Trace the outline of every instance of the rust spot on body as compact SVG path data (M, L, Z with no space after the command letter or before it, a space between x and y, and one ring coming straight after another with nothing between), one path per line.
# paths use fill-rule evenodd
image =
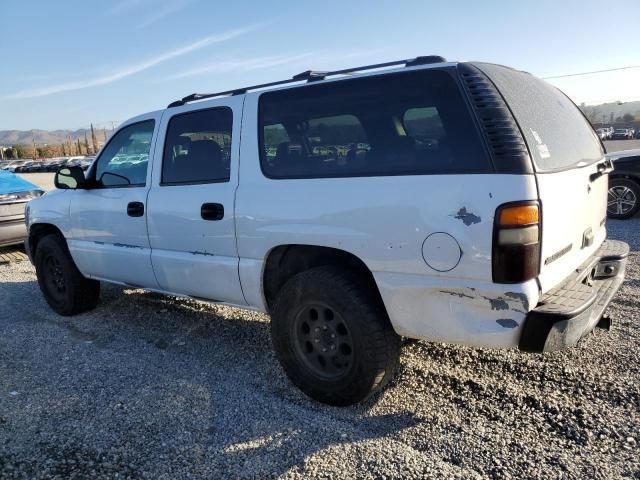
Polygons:
M481 223L481 217L478 216L472 213L467 211L466 207L462 207L457 213L454 218L461 220L465 224L463 225L469 226L473 224Z

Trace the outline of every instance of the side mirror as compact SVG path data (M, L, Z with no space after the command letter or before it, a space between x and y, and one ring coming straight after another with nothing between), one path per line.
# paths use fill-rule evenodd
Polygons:
M54 179L54 184L57 189L77 189L82 188L86 185L86 181L84 173L81 167L77 166L70 166L66 167L61 167L56 173Z

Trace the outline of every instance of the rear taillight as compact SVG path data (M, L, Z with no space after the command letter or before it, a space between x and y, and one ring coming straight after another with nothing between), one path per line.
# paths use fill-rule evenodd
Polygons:
M493 276L493 281L497 283L520 283L537 277L539 273L540 263L541 212L538 202L532 201L516 202L501 205L496 211L494 224L492 266Z

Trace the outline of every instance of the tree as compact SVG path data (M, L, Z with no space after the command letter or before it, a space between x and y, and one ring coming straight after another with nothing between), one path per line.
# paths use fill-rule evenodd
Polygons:
M87 154L89 154L89 145L87 135L86 129L85 132L84 146Z
M82 155L82 150L80 140L81 139L77 138L77 155Z
M622 118L623 122L628 123L630 123L634 121L634 117L632 114L628 113L625 113Z
M62 156L65 156L66 158L67 154L65 144L63 144L65 143L61 144L62 154Z
M91 130L92 146L93 150L93 154L96 154L97 152L97 141L93 125L91 122L90 126Z
M26 158L28 156L25 147L21 145L14 145L13 148L16 152L17 158L22 159L22 158Z
M10 148L9 153L9 157L14 160L19 158L17 148L14 146Z

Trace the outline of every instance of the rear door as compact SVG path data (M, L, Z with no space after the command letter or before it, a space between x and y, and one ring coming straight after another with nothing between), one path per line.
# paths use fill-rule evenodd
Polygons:
M487 74L503 95L521 129L529 148L534 164L542 215L542 245L540 282L543 292L558 284L587 259L600 245L606 236L605 225L608 175L604 165L604 150L598 137L580 111L560 90L529 74L494 65L476 65Z
M238 275L238 259L235 234L234 201L238 178L238 158L243 95L168 109L163 117L156 159L151 191L148 200L148 228L151 247L153 268L161 289L169 292L237 304L245 304Z

